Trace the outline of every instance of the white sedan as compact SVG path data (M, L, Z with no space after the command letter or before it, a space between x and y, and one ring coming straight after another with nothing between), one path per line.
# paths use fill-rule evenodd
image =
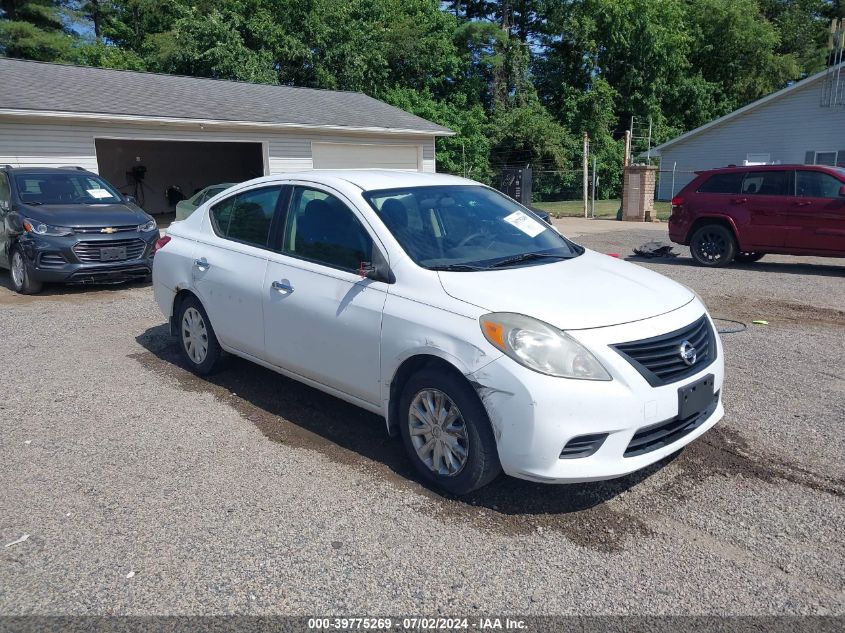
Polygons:
M189 366L200 375L214 371L225 350L384 416L388 433L400 436L417 471L429 482L461 495L485 485L500 473L540 482L564 483L613 478L638 470L673 453L703 434L724 415L720 397L724 372L721 342L703 304L692 291L652 271L579 247L511 199L479 183L453 176L363 169L359 171L313 171L260 178L235 186L205 203L185 221L174 223L156 246L153 275L155 299L169 320Z

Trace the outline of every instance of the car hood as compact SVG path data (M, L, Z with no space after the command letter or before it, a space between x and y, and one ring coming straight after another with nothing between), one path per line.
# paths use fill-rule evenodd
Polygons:
M561 329L571 330L603 327L646 319L680 308L695 298L689 289L651 270L587 250L583 254L572 259L508 269L474 272L438 272L445 292L454 298L493 312L514 312L537 318Z
M121 204L98 204L90 205L86 204L68 205L55 205L21 206L20 214L26 217L56 226L75 228L122 226L142 224L147 222L152 218L139 208Z

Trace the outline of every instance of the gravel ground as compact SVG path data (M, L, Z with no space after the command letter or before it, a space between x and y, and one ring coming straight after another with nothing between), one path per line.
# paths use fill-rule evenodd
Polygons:
M185 372L147 285L81 290L54 288L37 297L23 298L0 286L0 363L5 367L0 446L0 545L30 534L28 540L0 549L0 614L429 614L845 614L845 553L840 536L845 520L845 342L845 260L768 257L758 264L716 271L692 267L683 248L679 259L639 262L696 289L716 316L743 321L766 319L770 324L723 336L728 372L725 421L672 459L622 480L554 488L505 478L465 500L448 499L420 485L407 465L399 443L386 437L379 418L236 358L226 370L206 381ZM602 252L630 253L632 247L664 234L660 228L608 226L600 231L585 231L579 241Z

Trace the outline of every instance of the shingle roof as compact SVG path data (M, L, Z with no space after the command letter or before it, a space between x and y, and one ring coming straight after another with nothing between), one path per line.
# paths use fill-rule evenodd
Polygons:
M157 118L193 119L207 121L229 121L341 128L399 130L436 134L451 134L450 130L361 93L311 89L87 67L44 63L0 57L0 109L62 112L80 114L124 115Z

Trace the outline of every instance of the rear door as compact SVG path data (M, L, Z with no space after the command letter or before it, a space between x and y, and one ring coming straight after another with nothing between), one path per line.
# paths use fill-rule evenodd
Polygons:
M10 183L6 174L0 171L0 266L9 267L9 261L8 252L9 244L8 245L9 238L8 233L7 220L11 207L11 198Z
M845 197L839 196L839 191L845 184L830 174L818 170L800 169L796 171L796 196L790 209L791 223L786 245L790 248L813 250L826 252L833 251L845 253Z
M205 221L210 223L210 229L204 232L205 240L197 243L193 265L194 286L207 312L218 339L227 347L260 358L264 356L263 284L277 207L280 201L282 186L277 185L250 189L225 198L212 206Z
M791 196L793 189L792 171L788 170L763 170L746 172L742 182L741 193L732 199L733 213L737 215L744 215L746 220L742 241L746 250L763 250L767 248L783 248L786 243L786 236L789 225Z

